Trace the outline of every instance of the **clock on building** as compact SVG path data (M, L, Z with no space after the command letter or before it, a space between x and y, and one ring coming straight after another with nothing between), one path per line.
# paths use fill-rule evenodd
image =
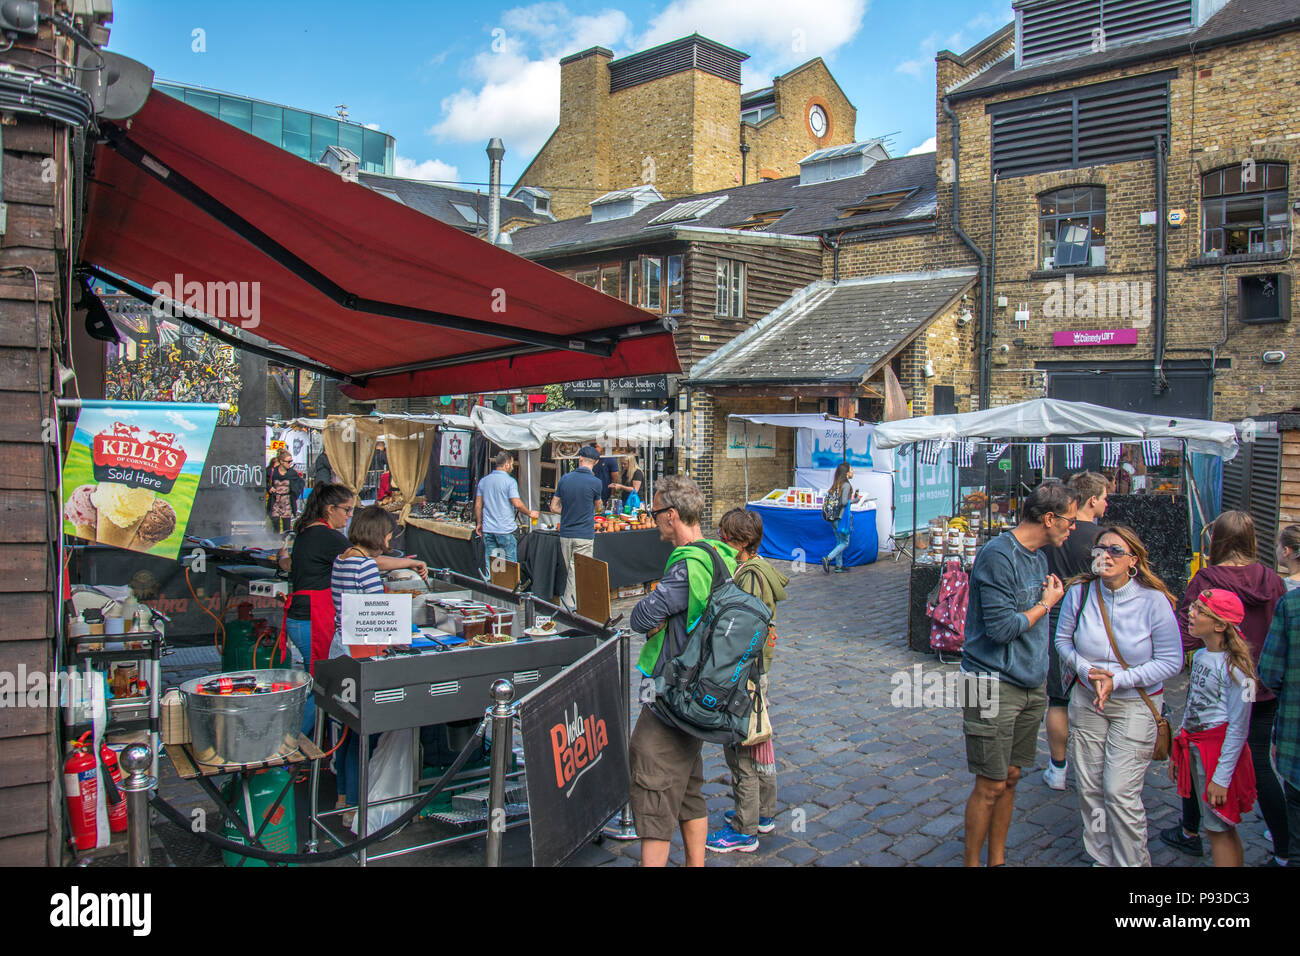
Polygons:
M824 137L828 131L829 123L825 109L820 104L813 104L808 111L808 126L815 137L820 138Z

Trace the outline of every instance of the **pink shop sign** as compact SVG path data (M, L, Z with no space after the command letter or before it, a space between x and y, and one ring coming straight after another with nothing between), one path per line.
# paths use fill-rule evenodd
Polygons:
M1138 330L1134 328L1110 330L1079 330L1061 331L1054 333L1053 345L1057 347L1088 346L1133 345L1138 342Z

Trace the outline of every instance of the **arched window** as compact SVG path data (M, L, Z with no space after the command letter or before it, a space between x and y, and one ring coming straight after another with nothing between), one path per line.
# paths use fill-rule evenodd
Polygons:
M1283 253L1289 244L1288 164L1279 162L1246 162L1213 171L1202 176L1203 255L1208 256L1225 256L1254 253Z
M1104 187L1090 186L1073 186L1046 193L1039 197L1040 239L1040 261L1043 269L1095 266L1105 265L1105 240L1106 220Z

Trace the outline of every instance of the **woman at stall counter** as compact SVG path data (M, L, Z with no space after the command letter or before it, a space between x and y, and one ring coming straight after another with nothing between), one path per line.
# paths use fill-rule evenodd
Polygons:
M644 474L634 454L620 457L620 481L626 481L626 484L611 482L610 489L625 492L624 499L629 500L633 493L638 496L638 500L643 500L641 493L644 483Z
M828 498L838 497L840 501L840 515L834 526L836 546L820 560L825 573L831 573L834 561L834 572L841 573L848 571L843 565L843 554L850 544L852 515L850 507L853 495L853 489L850 483L854 473L848 462L841 462L836 468L831 486L827 493Z
M1069 706L1071 761L1075 766L1085 849L1099 866L1150 866L1146 814L1142 799L1144 779L1157 737L1157 717L1163 703L1163 681L1180 673L1183 656L1172 595L1149 567L1146 550L1135 532L1123 525L1104 530L1092 550L1093 570L1070 582L1063 600L1055 640L1063 671L1078 675Z
M275 460L267 466L265 477L266 509L275 533L283 535L288 532L296 513L297 503L305 486L305 480L293 466L292 455L283 447L277 454Z
M294 539L279 551L278 563L289 575L290 594L287 599L283 629L302 657L304 667L310 670L317 659L326 658L335 632L335 609L330 588L334 560L349 547L349 540L342 532L352 518L355 498L352 492L342 484L322 483L314 488L294 526ZM382 572L408 567L427 578L427 569L423 561L382 555L374 559ZM309 695L304 711L303 732L310 735L315 719L315 701Z

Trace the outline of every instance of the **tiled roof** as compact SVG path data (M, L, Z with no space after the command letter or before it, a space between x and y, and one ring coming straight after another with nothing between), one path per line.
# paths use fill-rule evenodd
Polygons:
M961 99L980 93L992 93L1011 85L1018 86L1058 79L1064 74L1100 72L1133 59L1146 58L1152 59L1184 52L1193 44L1198 48L1230 41L1274 28L1290 26L1300 29L1300 3L1295 0L1232 0L1195 31L1145 42L1114 46L1105 51L1036 65L1016 70L1013 56L1003 60L975 78L951 92L952 99Z
M865 380L934 318L941 309L975 285L979 270L969 268L812 283L759 322L695 366L691 376L691 385L834 383L856 384Z
M518 229L512 233L514 252L536 259L579 243L620 244L643 234L649 240L662 237L659 231L688 226L727 229L759 213L790 209L765 232L788 235L813 235L852 229L918 225L934 217L937 200L934 152L880 161L861 176L801 186L797 176L706 193L690 199L726 197L726 201L708 210L698 219L661 226L648 226L649 222L683 201L682 196L651 204L627 218L591 223L590 215ZM912 189L916 191L894 209L839 219L840 213L869 195Z
M475 232L480 227L456 210L453 203L475 209L485 224L489 218L487 190L477 191L447 185L365 172L360 172L359 179L362 184L375 190L395 193L403 203L435 219L469 232ZM534 222L551 222L550 218L537 215L521 200L508 198L503 195L501 199L501 223L513 219L522 219Z

